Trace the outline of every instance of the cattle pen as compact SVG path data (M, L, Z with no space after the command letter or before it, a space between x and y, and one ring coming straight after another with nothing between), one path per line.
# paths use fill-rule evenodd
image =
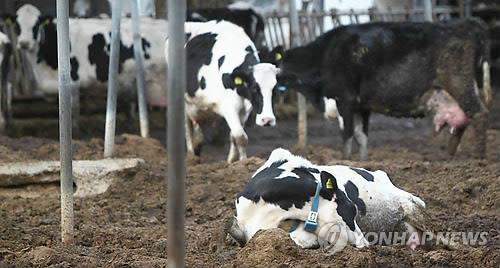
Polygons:
M214 83L209 74L235 61L233 55L254 53L252 46L242 41L240 50L235 49L244 31L223 35L214 27L201 34L217 48L211 50L190 39L196 34L184 34L193 24L184 24L190 10L224 8L235 0L130 0L132 10L126 11L129 0L110 0L108 15L74 18L71 10L76 2L96 4L90 10L99 10L100 0L34 2L41 12L39 30L27 29L35 41L50 40L57 31L57 76L41 75L33 67L48 60L17 45L28 20L16 21L27 14L15 14L28 0L0 1L0 7L11 7L13 16L0 17L0 62L4 65L3 31L17 52L11 54L9 75L0 86L0 110L8 122L0 133L0 267L393 267L500 267L500 97L494 93L489 110L485 155L479 158L475 153L477 134L468 127L455 155L450 157L445 146L452 129L435 133L433 117L409 118L373 113L370 119L370 149L368 160L358 157L359 146L354 146L352 160L343 159L343 118L336 108L323 113L319 104L274 81L263 83L272 93L269 97L275 122L258 124L266 104L249 116L243 124L247 157L228 163L227 158L234 139L224 118L215 117L204 108L191 126L185 113L191 108L188 79L194 75L189 61L205 61L205 72L195 79L199 91L208 92ZM317 9L323 1L249 0L263 18L265 48L285 47L272 60L285 58L290 49L306 45L328 31L373 22L437 22L477 15L482 9L467 7L477 1L428 1L418 8L362 9ZM355 207L360 216L370 210L369 199L373 205L399 203L386 201L396 195L412 200L409 206L382 213L385 221L393 221L403 211L404 221L424 234L440 236L436 243L418 246L396 238L409 235L401 230L382 232L365 229L362 221L353 230L360 231L367 242L357 241L349 245L336 228L350 222L345 215ZM302 248L310 242L308 233L300 240L292 233L305 230L312 211L319 217L317 233L328 232L328 242L341 249L333 254L332 245L313 245L321 248ZM75 58L80 68L80 76L101 75L95 90L74 89ZM196 155L186 149L185 128L203 128L201 134L193 132L192 140L201 139L204 145ZM267 230L245 230L241 240L231 232L237 219L244 221L250 222ZM421 77L419 73L403 64L388 76L395 82L401 77ZM322 228L326 204L342 219L332 227ZM238 85L248 82L247 73L235 71L228 82ZM53 79L59 90L41 93L40 88ZM269 1L293 9L270 11L264 8ZM301 212L309 218L300 223L285 217ZM481 86L472 84L468 97L474 97ZM153 4L157 13L152 17L145 12ZM278 191L274 188L277 181L288 183ZM267 186L261 181L254 184L253 178L268 179ZM416 217L407 211L415 210L424 212ZM319 201L319 211L313 209L315 197ZM266 229L277 220L279 228ZM261 193L250 191L248 185L255 186ZM217 47L223 39L232 44ZM463 63L443 71L458 70ZM458 6L435 5L456 2ZM259 59L268 60L262 52ZM388 57L401 51L388 52ZM257 93L265 94L263 86ZM310 183L298 183L303 178Z

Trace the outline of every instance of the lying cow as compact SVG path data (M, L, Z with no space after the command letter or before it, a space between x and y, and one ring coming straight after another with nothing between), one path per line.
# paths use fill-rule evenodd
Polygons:
M485 155L486 127L488 108L491 97L491 91L489 69L489 43L486 28L482 23L474 20L469 20L458 23L444 25L425 23L376 23L339 27L324 34L308 45L292 49L285 53L281 65L282 75L279 80L300 91L310 100L320 105L324 97L336 100L344 143L343 153L345 158L351 158L353 135L360 146L361 160L368 159L368 129L370 113L375 112L398 117L421 117L429 113L433 114L435 130L439 131L448 125L452 136L448 148L449 154L454 154L467 125L474 118L479 154Z
M245 32L255 44L258 50L261 50L265 48L264 41L265 43L264 28L265 26L264 19L251 8L245 9L219 8L201 8L199 9L188 10L187 14L186 21L199 22L206 22L212 20L225 20L233 23L243 28Z
M204 121L212 121L214 115L223 116L230 129L230 149L227 160L229 162L235 161L239 155L240 160L246 158L246 146L248 139L243 127L252 109L256 112L256 124L260 126L274 126L276 121L272 108L272 96L278 70L274 65L267 63L260 63L256 48L250 39L241 28L229 22L223 21L211 21L206 23L192 22L185 24L186 34L188 38L186 45L187 73L186 112L187 116L186 137L188 152L200 154L201 143L196 144L193 131L200 132L200 124ZM168 49L168 39L164 47L166 54Z
M72 86L87 89L104 88L107 81L110 56L111 19L75 19L71 18L69 22L71 50L70 55ZM57 29L54 17L42 15L36 7L28 4L18 9L16 21L19 29L19 34L17 42L18 47L27 53L39 90L44 93L53 94L57 93L58 88L57 67ZM163 88L163 85L155 85L165 81L164 68L163 47L166 34L166 21L147 18L141 18L141 32L146 81L148 90L153 90L152 87ZM123 18L121 24L119 71L118 82L125 87L134 84L135 76L135 65L133 51L133 39L131 19Z
M405 232L421 234L423 224L418 223L422 218L425 203L419 198L394 186L386 173L380 170L373 172L364 169L338 165L330 166L317 166L298 156L293 155L288 151L280 148L273 151L266 162L256 171L245 187L236 197L236 216L227 231L243 246L258 230L281 227L285 222L294 221L301 223L290 232L291 239L301 248L316 248L321 244L332 242L334 251L339 250L348 243L361 247L367 246L367 242L362 232ZM314 232L305 231L303 222L308 219L318 182L321 184L317 222L318 226ZM335 241L331 241L332 234L329 230L337 232ZM336 226L335 230L328 226Z

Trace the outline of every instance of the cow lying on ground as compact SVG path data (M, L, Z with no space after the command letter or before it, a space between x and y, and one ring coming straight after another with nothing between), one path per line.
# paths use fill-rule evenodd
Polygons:
M317 166L298 156L293 155L288 151L280 148L273 151L266 162L257 170L244 188L236 197L236 216L227 230L242 246L259 230L279 227L289 221L297 221L301 223L289 233L292 239L301 248L316 248L321 244L333 243L333 251L337 251L349 243L359 247L367 246L367 241L361 232L406 232L419 234L423 225L417 223L422 219L425 203L419 198L394 186L385 172L379 170L374 172L359 168L338 165L330 166ZM318 226L314 232L308 232L303 227L310 211L318 182L322 185L319 193ZM336 232L333 242L331 232Z
M265 43L264 28L265 26L263 18L252 9L211 8L203 8L199 9L188 10L187 13L186 21L197 22L207 22L211 20L225 20L233 23L243 28L245 32L255 44L258 50L261 50L265 48L264 41Z
M346 26L337 28L324 34L308 45L292 49L285 53L281 65L282 75L278 80L300 91L310 100L319 106L324 97L336 100L344 144L343 152L345 158L351 158L353 135L360 146L361 160L368 159L368 129L370 113L375 112L398 117L421 117L428 113L433 114L435 130L439 131L449 125L451 136L448 148L449 154L454 154L466 127L472 119L477 137L477 154L485 156L486 128L488 106L491 100L491 90L489 68L489 44L486 27L475 19L446 25L423 23L378 23Z
M110 57L111 19L76 19L70 18L69 22L71 50L70 55L72 86L87 89L104 88L108 78L108 68ZM17 44L19 48L25 51L32 66L37 86L41 92L51 94L57 93L57 35L55 17L42 15L37 8L31 5L25 5L17 10L16 22L19 29ZM141 31L146 83L146 87L151 91L153 87L162 88L165 80L163 51L164 39L166 35L166 21L147 18L141 18ZM120 85L126 88L134 85L135 75L135 67L133 51L133 40L131 19L123 18L121 24L121 31L119 69L119 74L118 78Z
M278 70L274 65L267 63L260 63L256 48L250 39L241 28L229 22L223 21L211 21L206 23L192 22L185 24L186 35L188 39L186 46L187 74L187 90L185 98L187 119L186 132L187 147L189 152L199 155L202 143L195 141L195 137L200 136L200 124L206 121L213 121L213 116L223 116L230 129L230 149L227 160L229 162L235 161L239 155L240 160L246 158L246 146L248 139L243 127L252 109L256 112L256 124L260 126L274 126L276 122L272 107L272 96ZM165 45L165 54L168 49L168 39Z

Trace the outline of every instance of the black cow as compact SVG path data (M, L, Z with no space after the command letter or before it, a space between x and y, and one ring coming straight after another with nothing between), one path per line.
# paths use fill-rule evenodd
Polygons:
M224 20L229 21L243 28L245 32L255 44L258 50L262 50L265 46L264 28L265 26L263 18L252 9L241 9L219 8L204 8L200 9L188 10L187 14L186 21L201 22L206 22L212 20Z
M306 97L319 105L324 97L336 99L344 142L344 158L351 158L353 136L360 145L361 159L367 159L367 136L370 112L375 112L398 117L421 117L430 111L434 116L435 131L440 131L444 126L448 125L452 134L448 148L449 154L454 154L463 133L470 120L475 117L475 129L478 136L478 153L483 157L485 153L486 127L488 105L491 99L489 42L487 30L483 23L475 20L468 20L445 25L426 23L376 23L339 27L324 34L308 45L292 49L285 53L281 66L282 73L280 81L303 92Z

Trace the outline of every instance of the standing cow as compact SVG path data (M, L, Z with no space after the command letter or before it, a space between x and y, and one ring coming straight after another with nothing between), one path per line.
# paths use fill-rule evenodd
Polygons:
M211 21L205 23L193 22L185 24L186 34L188 40L186 44L187 74L187 90L185 98L187 119L186 136L187 148L190 153L200 154L201 144L194 144L193 130L200 131L200 123L207 120L211 121L214 115L223 116L230 129L230 149L227 160L229 162L235 161L239 155L240 160L246 158L246 146L248 139L243 127L253 109L256 113L256 124L260 126L274 126L276 121L272 108L272 96L278 70L274 65L267 63L259 63L259 58L254 44L241 28L229 22L223 21ZM165 45L165 53L168 49L168 39Z
M339 27L324 34L308 45L292 49L286 52L281 64L282 74L279 80L302 92L308 99L320 105L324 97L336 100L344 144L344 158L351 158L353 135L360 146L361 160L368 159L368 133L369 117L372 111L398 117L421 117L428 113L433 114L433 120L436 132L442 130L444 126L449 126L451 136L447 152L454 154L466 127L473 118L477 140L477 153L484 156L485 149L488 106L491 100L489 43L486 28L480 21L469 20L446 25L426 23L376 23Z
M255 44L258 50L262 50L266 49L265 43L264 28L265 28L264 19L251 8L245 9L221 8L201 8L187 11L186 21L199 22L206 22L212 20L225 20L233 23L243 28L245 32Z
M425 223L421 222L424 217L425 203L419 198L394 186L385 172L379 170L374 172L359 168L338 165L330 166L318 166L301 157L292 155L289 151L279 148L273 151L266 162L257 170L244 188L236 197L236 217L225 230L243 246L259 230L288 226L290 222L298 222L293 228L288 230L293 241L302 248L317 248L320 244L332 246L334 252L340 250L348 243L360 248L369 245L362 232L406 232L419 238L407 243L413 248L419 244ZM306 231L303 224L308 218L318 184L320 185L317 221L318 227L313 231Z
M92 89L103 88L107 81L110 56L111 26L111 19L73 19L69 19L70 37L70 56L72 85L76 88ZM26 52L36 80L37 87L42 93L56 94L58 89L57 84L57 31L54 17L42 15L38 9L31 5L25 5L18 9L16 22L19 28L18 47ZM146 80L148 90L160 92L159 88L163 88L165 77L164 72L165 64L163 56L163 48L166 29L166 21L147 18L141 18L141 31ZM131 19L123 18L121 25L119 72L118 80L121 86L128 87L134 84L135 76L135 66L133 52L133 36Z

